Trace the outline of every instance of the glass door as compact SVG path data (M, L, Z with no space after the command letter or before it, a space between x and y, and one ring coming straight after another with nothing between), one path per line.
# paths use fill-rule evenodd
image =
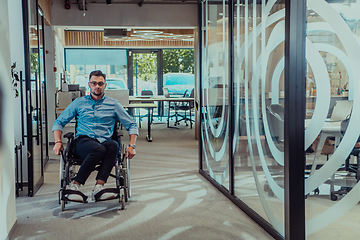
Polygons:
M42 100L43 96L43 87L45 83L44 64L44 56L43 51L44 47L43 28L43 16L38 10L38 5L36 0L23 1L24 6L24 10L23 14L24 18L24 30L25 68L26 103L27 138L28 164L28 196L33 196L43 183L44 181L44 149L47 149L43 145L47 145L46 140L43 139L43 129L44 121L46 122L45 110L44 105Z
M129 94L133 96L139 96L147 94L159 95L163 94L162 88L163 84L162 79L162 50L129 50L128 59L129 74L128 77ZM140 109L140 113L136 113L136 116L142 116L147 114L147 109ZM155 116L161 114L158 110L159 108L154 110L153 115Z
M152 91L154 95L161 94L158 89L160 89L159 84L159 76L158 72L159 59L159 55L161 51L157 50L130 50L129 53L130 56L129 67L132 74L129 74L129 84L130 95L138 96L142 95L143 91Z
M49 158L48 149L48 128L47 123L48 125L47 116L47 100L46 102L47 96L46 88L45 69L45 58L44 51L45 47L44 38L44 19L42 9L38 8L38 36L39 42L38 40L39 52L38 56L39 68L39 90L41 90L40 101L40 107L39 112L40 117L39 119L41 127L42 135L42 145L43 150L44 158L43 166L45 166Z

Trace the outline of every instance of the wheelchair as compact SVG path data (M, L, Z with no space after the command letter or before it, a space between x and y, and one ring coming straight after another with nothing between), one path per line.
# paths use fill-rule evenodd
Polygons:
M118 142L119 147L119 151L118 156L114 165L115 170L115 174L111 173L109 177L112 177L116 179L116 188L107 188L99 192L100 195L106 192L116 193L115 199L119 199L119 203L121 203L121 209L124 210L126 201L127 203L131 195L130 184L130 161L126 156L126 152L127 148L125 144L121 144L121 138L122 134L118 132L119 127L119 123L117 122L114 128L114 133L111 139ZM59 201L63 212L67 203L71 200L66 197L67 194L76 194L80 195L83 199L82 203L88 203L87 196L80 192L67 189L72 181L75 179L76 175L75 167L76 165L80 166L82 164L83 160L76 157L73 153L73 149L74 133L70 132L64 135L64 138L68 138L66 148L61 152L60 169L60 189L58 193ZM97 170L101 167L98 164L93 171ZM104 200L94 199L97 201L106 201ZM113 198L107 200L113 200ZM77 200L72 202L78 202Z

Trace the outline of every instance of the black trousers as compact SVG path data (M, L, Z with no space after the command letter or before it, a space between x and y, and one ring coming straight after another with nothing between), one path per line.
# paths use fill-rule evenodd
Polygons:
M113 140L106 141L100 144L97 140L87 137L80 137L74 140L74 147L73 151L78 157L84 160L76 176L75 181L81 184L85 184L86 181L92 171L94 171L96 165L100 164L100 168L96 177L96 180L102 180L106 182L111 172L116 160L118 153L119 146L117 142Z

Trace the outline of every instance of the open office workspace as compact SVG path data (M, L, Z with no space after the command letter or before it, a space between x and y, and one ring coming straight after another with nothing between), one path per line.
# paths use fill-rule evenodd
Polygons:
M181 239L357 239L360 235L359 181L360 177L359 142L360 129L357 123L360 117L359 98L360 21L358 1L334 1L318 0L296 1L194 1L146 0L142 1L104 0L87 1L5 0L0 17L0 50L1 58L0 121L0 239L65 239L70 238ZM114 178L105 185L120 187L127 179L124 208L118 200L90 201L86 204L70 202L61 206L61 190L74 175L74 169L61 167L62 159L53 153L54 139L51 129L53 122L72 101L89 93L89 72L98 69L106 74L107 88L105 94L119 101L140 127L136 147L137 154L126 167L125 175L117 174L124 169L122 163L113 171ZM80 187L85 195L91 195L92 183ZM74 131L75 122L66 126L66 131ZM125 131L121 139L128 145L129 139ZM95 172L89 177L95 179Z
M134 119L138 118L140 128L141 126L142 117L147 117L147 133L146 138L148 142L152 142L151 131L151 127L154 117L154 109L159 109L156 116L159 121L158 123L164 123L163 120L165 116L167 127L170 127L169 123L171 118L175 117L174 122L174 126L178 125L182 122L191 128L195 119L194 112L194 88L191 91L193 95L186 96L187 89L184 93L183 96L174 94L170 95L167 88L164 88L167 94L163 95L153 95L153 90L142 90L142 95L138 96L129 96L129 89L123 89L119 90L111 89L109 90L105 89L105 94L110 97L119 101L119 102L129 113ZM85 95L76 90L74 91L61 91L57 93L58 103L56 110L56 115L59 116L68 105L76 98ZM145 115L141 115L141 109L146 109L147 113ZM143 95L144 92L147 92L152 95ZM78 88L79 84L75 84ZM154 103L162 103L161 105ZM192 86L194 87L194 82ZM170 110L173 109L173 112Z

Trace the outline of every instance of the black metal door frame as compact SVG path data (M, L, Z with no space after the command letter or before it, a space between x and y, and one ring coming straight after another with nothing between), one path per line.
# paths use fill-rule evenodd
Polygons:
M43 43L42 42L43 50L43 65L44 65L43 69L44 81L43 80L44 85L43 86L44 96L41 95L41 99L43 96L45 101L41 101L40 105L44 102L44 118L45 126L41 126L45 128L45 132L43 132L43 137L45 137L45 159L44 157L45 162L43 163L44 167L47 163L49 159L49 150L48 129L48 118L47 97L47 91L46 70L46 58L45 31L45 27L44 14L39 5L38 7L38 11L41 16L42 33L42 37ZM39 55L39 64L41 60L40 57L40 53ZM41 78L40 80L40 86L41 84ZM39 45L40 47L40 42Z
M305 168L304 133L305 112L306 100L305 96L306 82L306 67L305 52L306 46L305 42L306 36L306 1L285 0L285 73L285 99L284 132L284 148L285 194L284 205L285 203L285 239L306 239L305 228L305 194L304 196L305 182L304 176Z
M31 94L31 71L30 64L31 66L30 57L30 46L29 39L30 41L29 32L29 13L30 9L29 7L28 0L22 0L23 27L24 42L25 80L25 88L26 116L26 120L27 132L26 130L27 145L28 183L28 196L33 196L43 183L44 181L42 158L41 161L41 175L39 179L34 179L34 151L33 138L36 137L38 141L40 137L37 131L37 135L33 135L33 115L32 117L33 110ZM37 0L36 1L36 14L38 14L38 4ZM42 157L42 149L41 151L41 159Z
M162 49L127 49L128 75L128 81L129 95L132 96L134 95L133 86L134 67L133 64L133 53L156 53L157 57L157 81L158 95L162 95L163 93L163 88L162 90L163 82L163 53ZM163 116L163 103L159 102L158 112L158 116Z

